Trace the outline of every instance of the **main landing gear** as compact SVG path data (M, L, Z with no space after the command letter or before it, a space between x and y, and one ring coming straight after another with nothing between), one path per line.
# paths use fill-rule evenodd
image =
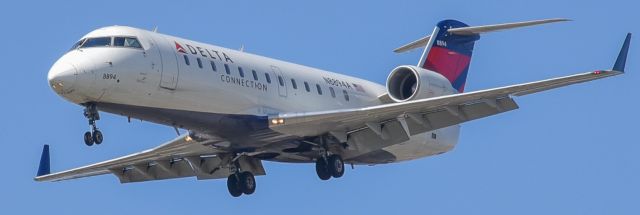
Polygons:
M256 188L256 183L254 175L248 171L242 172L237 172L228 176L227 183L228 190L230 194L234 197L238 197L244 194L249 195L254 193Z
M329 145L325 136L321 136L320 139L320 145L323 149L319 156L316 160L315 166L316 168L316 172L318 176L321 180L328 180L332 177L335 178L339 178L343 176L345 171L344 162L341 156L337 154L333 154L330 152Z
M248 171L241 171L240 167L237 161L231 161L231 169L233 174L229 175L227 179L227 185L229 193L234 197L238 197L243 194L250 195L254 193L256 188L256 183L254 175Z
M97 122L95 121L100 119L98 110L97 109L95 104L90 103L85 106L84 112L84 116L88 119L90 128L90 131L85 132L84 135L84 141L87 146L91 146L95 143L96 144L101 144L103 140L103 136L101 132L97 129L96 123Z
M337 154L329 155L325 154L321 156L316 160L316 172L318 176L321 180L327 180L332 177L339 178L343 176L345 171L343 159Z

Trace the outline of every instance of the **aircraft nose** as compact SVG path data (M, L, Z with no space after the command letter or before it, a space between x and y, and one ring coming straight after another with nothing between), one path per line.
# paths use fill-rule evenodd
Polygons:
M60 94L64 94L69 93L73 90L73 86L76 81L77 77L77 70L73 64L63 61L57 61L51 68L48 74L48 81L50 86L56 93Z

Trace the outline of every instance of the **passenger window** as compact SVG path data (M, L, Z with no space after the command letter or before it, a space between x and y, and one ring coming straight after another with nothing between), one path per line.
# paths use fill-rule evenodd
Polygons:
M345 101L349 101L349 96L346 90L343 90L344 97Z
M305 88L307 92L310 92L310 88L308 83L305 81L304 84Z
M292 77L291 81L293 89L297 89L297 85L294 79Z
M230 69L228 65L229 64L224 64L225 69L226 73L226 74L230 74Z
M268 83L271 83L270 75L267 73L265 73L265 77Z
M197 62L200 69L201 68L202 70L203 67L202 62L200 58L197 58Z
M240 67L238 67L239 75L244 78L244 73L242 68Z
M330 92L332 97L335 98L336 96L334 89L331 87L329 87Z
M317 91L319 95L322 95L322 91L320 85L318 84L316 84Z
M111 37L99 37L97 38L90 38L85 41L81 46L81 48L96 47L107 47L111 46Z
M183 55L184 59L186 65L190 65L190 63L189 59L187 55Z
M255 81L258 81L258 76L256 71L254 70L252 70L252 74Z
M284 81L282 77L280 76L278 76L278 81L280 85L280 86L284 86Z
M125 47L138 48L142 48L142 47L137 39L133 37L115 37L114 40L114 46L119 47Z
M211 61L210 62L211 66L213 71L216 72L217 70L215 62Z

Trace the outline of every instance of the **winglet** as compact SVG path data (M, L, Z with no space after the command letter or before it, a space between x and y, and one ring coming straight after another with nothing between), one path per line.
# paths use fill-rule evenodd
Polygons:
M37 174L37 176L41 176L45 175L50 174L50 162L49 145L45 144L42 151L40 162Z
M624 72L624 70L626 62L629 46L630 45L631 33L628 33L626 37L622 47L615 63L612 70L622 72Z

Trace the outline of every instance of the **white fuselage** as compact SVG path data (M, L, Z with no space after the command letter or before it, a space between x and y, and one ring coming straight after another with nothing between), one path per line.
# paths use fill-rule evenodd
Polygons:
M258 147L280 141L290 140L294 137L267 132L266 116L282 113L299 113L371 106L381 104L379 97L387 92L385 86L361 79L229 49L134 28L113 26L99 29L87 34L84 38L116 36L129 36L138 38L143 49L123 47L96 47L72 49L59 59L51 69L48 76L49 82L55 92L75 104L97 103L100 110L191 130L208 133L231 140L231 144L243 145L247 147ZM419 158L448 151L458 142L459 124L450 127L412 136L409 141L384 148L382 152L393 154L393 159L373 153L366 163L385 163ZM449 86L447 90L435 89L445 94L455 93L455 89Z

